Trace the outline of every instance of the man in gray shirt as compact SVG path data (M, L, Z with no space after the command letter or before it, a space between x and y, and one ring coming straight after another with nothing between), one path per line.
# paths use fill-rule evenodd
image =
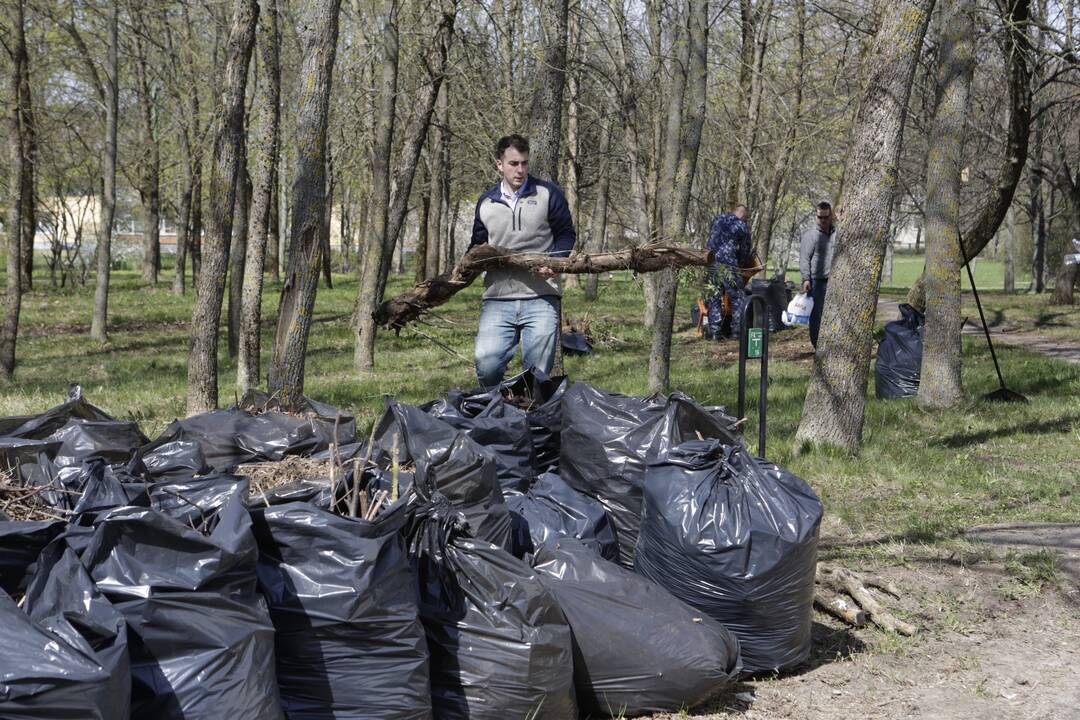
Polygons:
M479 385L486 387L498 386L520 343L523 369L535 368L545 373L551 373L559 337L560 307L560 288L553 271L544 266L536 272L513 270L492 270L485 274L485 289L475 348L475 366ZM495 146L495 165L502 179L480 197L476 207L470 247L487 243L519 253L546 253L554 257L566 257L574 246L576 237L570 210L562 190L557 185L528 175L529 144L526 138L516 134L502 137Z
M812 344L816 349L823 308L826 296L828 280L832 263L836 231L831 204L823 200L817 205L815 224L807 228L801 236L799 262L803 291L811 295L814 303L810 318L809 329Z

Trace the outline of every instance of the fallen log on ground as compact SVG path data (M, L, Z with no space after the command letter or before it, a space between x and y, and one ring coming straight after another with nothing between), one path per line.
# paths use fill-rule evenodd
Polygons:
M425 312L446 302L455 294L468 286L486 270L511 269L536 271L545 267L558 274L591 274L619 270L629 270L640 273L692 266L708 266L712 261L712 254L708 251L672 246L650 245L609 253L581 254L565 258L557 258L541 253L514 253L491 245L480 245L467 252L451 271L416 285L410 290L380 304L374 314L375 321L381 327L398 330L417 319Z

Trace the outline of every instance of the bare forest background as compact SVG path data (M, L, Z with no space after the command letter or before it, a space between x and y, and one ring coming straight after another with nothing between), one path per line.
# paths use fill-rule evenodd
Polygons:
M52 287L95 284L95 303L86 311L94 339L109 340L109 270L125 263L141 267L143 280L195 296L189 345L187 409L191 414L218 406L218 328L237 363L236 389L264 387L288 404L302 397L305 355L317 289L341 272L357 276L353 361L357 373L380 373L374 314L392 273L413 272L417 283L451 270L467 246L476 198L496 180L491 148L502 134L521 131L532 141L532 172L564 187L578 231L578 252L591 253L656 243L703 247L711 217L738 202L749 204L752 239L769 275L786 272L816 202L829 199L839 211L838 253L798 439L859 449L878 287L890 277L893 253L925 249L927 266L908 299L928 312L921 405L948 406L960 401L960 275L963 255L1003 261L1006 292L1052 292L1055 303L1072 304L1076 271L1061 260L1080 231L1080 77L1074 0L727 0L435 0L3 0L0 56L5 140L0 166L6 272L0 363L8 379L15 374L20 300L44 262ZM665 271L640 276L645 325L654 329L647 369L651 388L667 390L674 313L697 290L697 275ZM263 280L283 281L276 318L260 317ZM268 367L260 363L260 323L277 324ZM595 294L602 277L567 278Z

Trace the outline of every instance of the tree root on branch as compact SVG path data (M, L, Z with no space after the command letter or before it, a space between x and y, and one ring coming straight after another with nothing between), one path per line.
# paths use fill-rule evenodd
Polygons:
M868 589L872 587L896 598L901 597L894 584L875 578L865 578L842 567L819 563L817 567L814 603L815 607L842 620L855 627L863 627L868 619L879 627L906 636L913 636L918 631L915 626L896 617L881 605Z
M629 270L640 273L691 266L709 266L713 255L707 251L673 246L649 245L616 252L593 254L580 254L565 258L552 257L542 253L514 253L491 245L479 245L468 251L451 271L416 285L410 290L380 304L373 315L376 322L381 327L398 330L417 319L425 312L448 301L452 296L467 287L486 270L508 269L534 271L545 267L559 274L594 274L618 270Z

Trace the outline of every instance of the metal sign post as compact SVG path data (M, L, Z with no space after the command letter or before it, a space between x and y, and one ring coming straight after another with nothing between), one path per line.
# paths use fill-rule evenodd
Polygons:
M764 458L765 452L767 407L768 357L769 323L768 304L761 296L750 296L749 300L741 310L741 323L738 380L738 402L737 415L739 419L745 418L746 362L748 358L760 358L760 370L758 416L758 456ZM755 319L762 323L762 327L748 327L747 318L751 308Z

